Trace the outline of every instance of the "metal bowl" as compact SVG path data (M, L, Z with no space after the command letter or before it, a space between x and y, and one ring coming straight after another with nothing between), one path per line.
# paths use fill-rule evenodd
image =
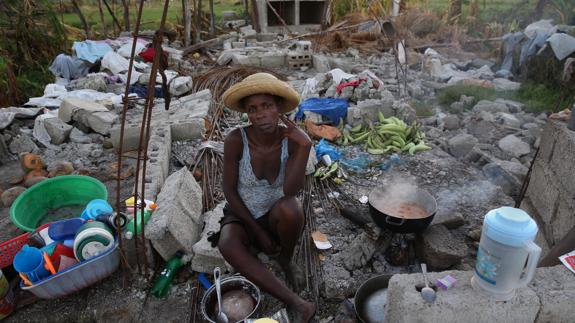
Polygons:
M221 291L222 295L229 291L236 290L244 290L255 299L255 306L251 313L243 319L236 322L237 323L243 322L246 319L253 315L258 308L262 297L259 288L252 282L242 276L237 275L224 278L221 279ZM201 302L201 311L204 318L209 322L215 323L214 309L217 307L217 298L215 285L213 285L205 292ZM231 320L230 323L234 323Z
M385 322L385 306L387 299L387 289L389 281L392 275L385 275L385 274L370 278L362 284L356 292L354 299L354 303L356 314L360 321L364 323L378 323Z

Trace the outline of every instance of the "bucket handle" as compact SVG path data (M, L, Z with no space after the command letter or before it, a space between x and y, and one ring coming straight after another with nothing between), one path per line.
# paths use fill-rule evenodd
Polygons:
M542 249L532 241L526 241L524 244L524 248L528 253L528 257L526 266L525 273L518 283L518 287L525 287L532 279L534 275Z
M400 226L404 224L406 220L406 219L401 218L399 222L395 222L389 219L393 219L396 217L392 217L388 215L388 216L385 217L385 222L388 224L395 226Z

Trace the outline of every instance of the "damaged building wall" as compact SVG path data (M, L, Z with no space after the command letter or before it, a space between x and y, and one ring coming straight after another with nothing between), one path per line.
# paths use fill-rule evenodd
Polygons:
M574 174L575 168L573 162L575 158L575 132L568 129L565 123L556 121L548 121L544 129L541 140L540 150L533 165L530 182L526 192L526 196L520 206L535 218L540 228L538 242L544 246L551 248L561 241L570 229L575 226L575 178Z
M286 27L277 16L275 12L283 19L290 31L303 33L304 32L319 29L324 19L325 7L329 5L326 1L322 0L305 1L295 0L256 0L256 5L258 25L262 32L287 32ZM273 7L273 10L269 7Z

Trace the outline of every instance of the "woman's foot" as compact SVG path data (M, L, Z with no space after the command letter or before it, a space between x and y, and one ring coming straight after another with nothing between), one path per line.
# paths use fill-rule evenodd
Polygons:
M291 263L280 260L278 261L285 274L286 279L289 284L296 293L302 290L305 286L306 282L305 278L305 274L300 267L296 266Z
M293 306L292 309L296 317L295 318L294 322L301 322L305 323L310 322L311 318L315 315L316 307L314 303L310 302L308 302L302 299L301 302Z

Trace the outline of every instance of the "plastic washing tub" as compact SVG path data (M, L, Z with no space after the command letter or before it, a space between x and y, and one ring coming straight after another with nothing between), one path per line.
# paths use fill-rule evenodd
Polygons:
M22 230L30 232L34 231L49 211L66 206L79 205L87 205L92 199L102 199L107 200L108 196L107 190L104 184L96 179L88 176L74 175L66 175L45 180L33 186L22 193L15 201L10 209L10 216L13 223Z
M30 291L39 298L48 299L52 299L68 295L81 290L107 277L117 270L120 263L120 256L117 241L113 248L97 256L75 265L63 271L39 281L30 286L26 286L21 282L20 287L24 290Z

